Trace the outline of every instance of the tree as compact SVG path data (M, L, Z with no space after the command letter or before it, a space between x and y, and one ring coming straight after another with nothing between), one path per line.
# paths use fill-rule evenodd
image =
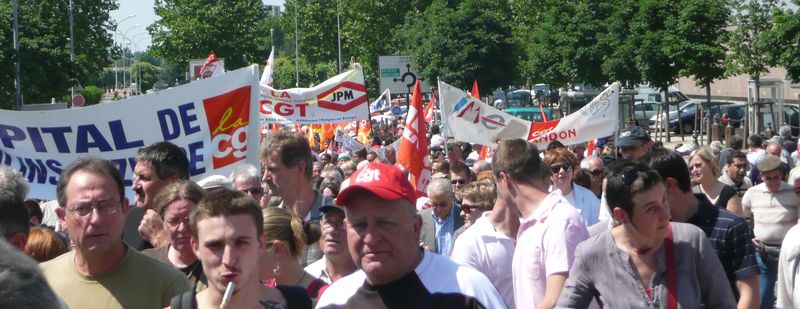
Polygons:
M163 58L173 63L185 63L191 59L204 59L213 49L218 57L225 59L226 69L237 69L255 62L263 63L269 52L268 47L260 44L269 33L268 29L261 29L256 25L264 25L260 21L266 18L266 9L261 1L251 0L212 1L190 0L156 0L154 10L160 19L147 28L152 36L152 55Z
M789 10L777 10L773 16L774 26L769 33L767 42L773 58L777 59L777 63L787 69L787 78L796 83L800 83L800 13Z
M143 93L153 88L154 84L159 81L160 68L153 65L148 62L136 62L130 66L130 75L133 81L137 82L139 84L138 87Z
M69 88L74 84L84 84L97 79L99 75L110 62L112 40L109 31L116 27L109 19L109 12L119 7L115 0L96 0L92 1L74 0L73 6L75 47L75 63L70 61L68 2L59 0L44 0L40 1L19 1L20 57L23 101L29 104L34 103L49 102L52 97L60 98L69 92ZM14 76L16 71L10 18L2 18L0 24L0 79L7 81L0 84L0 108L10 108L14 99ZM4 0L0 5L0 15L11 17L11 4Z
M89 85L84 88L81 94L84 96L86 105L94 105L99 103L102 97L103 93L103 89L93 85Z
M541 12L541 18L533 27L527 28L530 33L524 46L526 59L520 62L522 66L520 70L526 83L546 83L556 87L565 86L574 81L576 68L574 63L576 40L575 22L573 18L576 12L575 3L555 0L542 1L538 8Z
M399 35L406 44L405 50L424 77L432 80L437 77L463 89L469 88L474 80L478 80L482 93L488 93L492 89L507 85L515 79L516 59L511 29L507 22L511 18L508 1L492 1L466 0L451 7L443 0L436 0L420 15L408 17L406 25Z
M642 75L635 60L637 56L641 42L641 34L632 27L632 22L639 11L639 0L609 1L613 8L610 14L599 23L605 26L606 31L598 33L598 51L604 54L601 69L604 75L608 76L609 81L620 81L625 87L634 87L642 82Z
M755 102L760 101L760 76L768 70L776 62L770 50L766 40L768 31L773 25L771 12L776 6L778 0L742 0L740 1L732 1L733 7L732 26L736 27L730 32L728 43L731 49L728 60L729 65L728 72L732 74L748 74L755 83Z

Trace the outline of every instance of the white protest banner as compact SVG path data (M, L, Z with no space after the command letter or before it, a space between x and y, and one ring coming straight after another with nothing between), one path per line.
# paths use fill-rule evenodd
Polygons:
M294 88L282 90L275 89L264 83L260 83L260 119L262 123L295 124L312 124L335 123L369 119L369 109L366 89L362 67L356 64L354 69L342 73L312 88Z
M354 151L365 147L364 145L354 138L348 135L341 129L336 131L334 140L342 144L342 148L346 150L350 150Z
M569 145L581 143L594 139L608 136L613 134L617 128L619 120L619 97L620 87L619 83L614 83L602 92L586 105L579 110L562 118L553 121L532 123L529 135L527 139L531 142L536 144L540 149L544 149L550 142L559 141L565 145Z
M440 104L442 111L442 119L448 136L460 141L486 145L495 145L500 140L518 138L526 138L530 130L530 122L513 116L497 109L483 102L466 92L440 81L439 86Z
M107 159L116 163L124 178L127 197L132 198L131 184L136 151L141 147L161 141L169 141L184 149L190 162L190 174L195 181L210 175L229 175L235 167L243 163L258 164L259 137L258 130L258 65L253 65L210 79L206 79L152 94L131 97L122 101L66 110L44 111L0 111L0 164L11 166L30 182L30 198L55 199L56 185L61 171L78 157L92 156Z

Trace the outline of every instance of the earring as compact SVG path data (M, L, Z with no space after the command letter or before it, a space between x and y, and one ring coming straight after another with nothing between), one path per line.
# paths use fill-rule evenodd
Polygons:
M276 276L280 275L280 266L276 264L276 265L273 269L273 274Z

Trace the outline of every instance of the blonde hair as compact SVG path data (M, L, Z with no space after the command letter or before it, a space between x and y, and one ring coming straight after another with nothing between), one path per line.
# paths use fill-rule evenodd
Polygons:
M313 224L306 224L296 215L287 209L275 207L269 207L262 210L264 221L264 232L267 237L268 241L278 240L286 244L292 257L299 258L301 254L305 252L306 246L315 242L320 238L321 234L319 227Z
M715 178L720 177L720 168L718 162L713 154L712 150L709 147L705 146L695 150L690 154L689 159L689 167L691 171L691 162L694 157L697 156L704 161L706 165L708 165L712 172Z
M474 181L466 186L459 192L461 199L467 199L475 203L475 206L479 206L484 210L491 210L497 198L496 189L494 182L490 180Z
M55 232L47 228L40 227L30 228L30 230L27 243L23 251L38 262L43 262L48 261L66 252L67 251L65 245Z

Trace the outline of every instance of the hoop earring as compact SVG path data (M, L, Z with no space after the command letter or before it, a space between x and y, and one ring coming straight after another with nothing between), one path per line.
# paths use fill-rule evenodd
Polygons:
M276 264L276 265L273 269L273 273L275 276L279 276L281 271L280 266Z

